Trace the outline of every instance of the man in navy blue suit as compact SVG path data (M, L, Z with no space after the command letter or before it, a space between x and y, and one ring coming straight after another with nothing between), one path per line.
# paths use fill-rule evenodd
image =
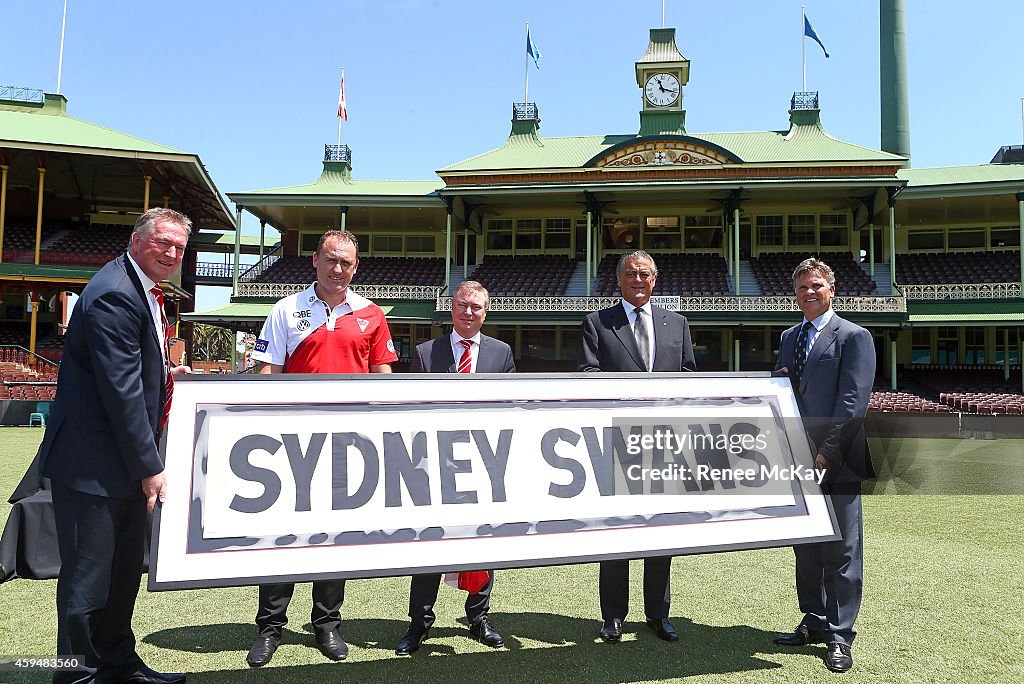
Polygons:
M146 666L136 652L131 622L142 573L147 510L164 498L167 485L157 447L175 374L190 371L185 367L173 367L167 355L167 333L159 284L179 269L191 228L191 220L174 210L159 208L147 211L137 220L126 252L101 268L84 288L68 325L58 380L58 389L40 451L42 473L52 481L52 495L61 566L57 587L57 654L83 658L81 671L55 673L54 682L131 682L139 684L165 684L185 681L185 674L162 674Z
M809 438L816 449L816 468L825 471L822 490L830 498L842 539L831 542L804 544L794 547L796 558L796 583L799 606L804 615L794 632L775 637L777 645L795 646L826 642L825 664L832 672L845 672L852 667L852 645L855 635L854 625L862 600L863 560L861 481L874 476L864 429L864 419L875 373L876 358L872 337L867 330L833 313L831 300L835 294L835 278L831 267L814 257L801 262L792 273L797 303L804 315L803 321L783 332L776 370L789 374Z
M616 268L616 277L623 299L614 306L589 314L582 323L577 367L579 371L630 372L678 372L695 370L695 361L687 319L679 314L651 304L650 299L656 284L658 271L652 256L644 251L638 250L621 256ZM621 641L622 625L628 610L629 579L628 560L609 560L600 563L599 590L603 624L599 634L603 642L614 643ZM644 563L644 600L647 623L663 641L678 641L678 633L669 621L671 556L645 558Z
M516 369L511 348L507 343L480 333L489 305L489 293L481 283L474 281L464 281L455 290L452 303L453 330L450 334L421 344L416 347L410 367L410 372L447 373L515 373ZM409 615L412 622L396 648L396 655L410 655L418 650L435 621L434 605L437 598L441 574L413 575L410 586ZM478 590L467 594L465 608L471 636L488 647L499 648L504 645L503 637L490 625L488 614L494 575L490 571L486 584Z

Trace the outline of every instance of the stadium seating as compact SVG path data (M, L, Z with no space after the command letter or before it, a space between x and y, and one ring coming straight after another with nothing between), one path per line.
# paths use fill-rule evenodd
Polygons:
M471 279L481 282L492 296L563 296L577 264L568 257L560 255L487 255L471 275Z
M899 391L890 391L876 388L872 391L867 410L875 412L937 413L950 413L949 407L909 392Z
M655 295L709 296L729 294L728 273L724 258L720 255L674 253L676 254L652 254L659 272ZM595 294L599 296L612 296L620 292L615 275L615 268L621 255L617 254L609 254L602 259L598 266Z
M931 253L898 255L896 261L896 282L902 284L941 284L1014 282L1020 279L1020 252L999 251L995 252Z
M814 255L807 254L769 253L750 260L750 264L759 285L765 295L774 296L793 295L792 271L802 260ZM834 270L837 286L837 295L864 296L876 294L877 286L850 254L828 253L817 256L828 264Z
M982 368L965 366L957 368L941 367L916 368L905 374L907 381L915 383L927 391L935 394L939 402L950 410L963 413L996 414L1024 414L1024 396L1020 392L1020 368L1014 368L1008 380L1004 380L1002 368Z
M132 230L132 226L120 225L91 224L76 226L69 229L47 249L41 257L43 263L53 264L84 265L98 266L103 265L126 248Z

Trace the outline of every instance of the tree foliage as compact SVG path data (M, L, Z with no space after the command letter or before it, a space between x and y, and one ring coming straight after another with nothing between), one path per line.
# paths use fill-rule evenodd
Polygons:
M225 360L231 357L232 348L235 343L235 333L228 329L202 323L196 323L194 327L193 344L193 355L196 360L208 361Z

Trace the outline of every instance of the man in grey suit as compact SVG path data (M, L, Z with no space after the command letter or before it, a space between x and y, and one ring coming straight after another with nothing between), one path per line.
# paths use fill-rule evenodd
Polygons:
M792 275L798 305L805 320L783 332L776 370L789 374L807 431L816 450L815 467L825 470L822 491L830 497L842 540L795 546L798 605L805 616L793 632L775 637L775 643L792 647L827 642L825 664L832 672L844 672L852 668L852 644L855 636L854 623L860 609L863 577L861 481L874 476L864 429L864 419L874 377L876 360L872 337L867 330L837 316L831 307L836 281L831 267L814 257L799 263Z
M688 322L684 316L650 304L650 298L655 286L658 272L653 258L644 251L638 250L621 256L616 268L616 276L623 298L620 303L588 315L582 322L577 370L615 372L677 372L696 369ZM622 625L628 610L628 560L613 560L600 563L600 596L603 624L600 634L602 640L612 643L621 641ZM644 600L647 622L661 639L672 642L679 638L669 619L671 557L655 557L644 560Z
M131 622L142 573L147 510L152 511L157 500L164 501L167 486L157 445L170 407L174 374L191 372L187 367L174 365L168 354L166 319L160 283L178 271L191 230L191 220L172 209L156 208L143 213L136 223L126 252L99 269L83 290L68 325L53 411L39 451L42 474L52 480L52 500L61 565L56 591L58 656L80 658L81 670L54 672L53 682L133 682L137 684L166 684L185 681L185 675L155 672L139 658Z
M511 349L508 344L480 333L489 305L488 291L477 281L464 281L456 288L452 303L452 334L417 345L410 367L410 372L443 373L512 373L516 371ZM396 648L396 655L410 655L418 650L435 621L434 608L442 575L434 573L412 576L409 605L410 626ZM493 582L493 572L489 572L488 580L483 587L467 596L465 607L472 637L490 648L501 648L504 644L503 638L490 624L488 618L490 595Z

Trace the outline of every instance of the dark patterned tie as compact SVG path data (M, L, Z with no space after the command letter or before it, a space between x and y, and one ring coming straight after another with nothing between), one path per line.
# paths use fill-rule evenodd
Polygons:
M650 370L650 359L649 336L647 328L644 319L644 311L640 306L634 309L635 318L633 327L633 331L643 364L643 368L646 372Z
M171 372L170 351L169 345L170 327L165 313L163 292L159 286L154 286L150 291L154 296L156 300L160 314L163 333L163 337L165 370L165 399L163 409L163 413L159 425L159 429L162 430L166 423L169 415L173 391L173 376Z
M796 348L794 353L793 374L794 379L799 382L807 360L807 346L810 330L814 327L810 321L805 321L798 335L796 342Z

